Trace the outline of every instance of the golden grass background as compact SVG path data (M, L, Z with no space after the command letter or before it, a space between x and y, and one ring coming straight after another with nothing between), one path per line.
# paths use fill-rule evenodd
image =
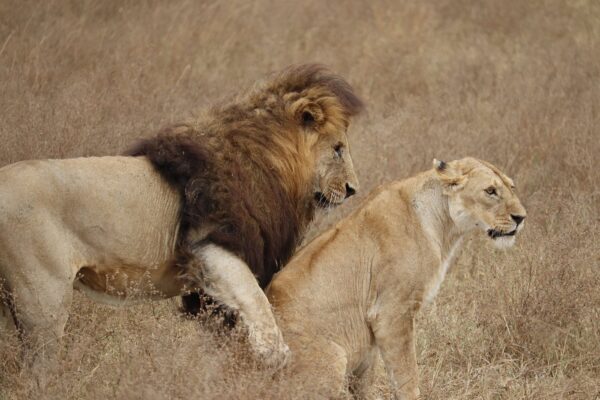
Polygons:
M311 236L354 208L373 186L429 168L433 156L448 160L468 155L490 160L513 177L528 212L528 223L515 250L500 252L479 236L470 240L433 304L418 319L418 358L424 399L600 399L600 86L600 3L593 0L511 0L349 1L345 2L297 1L60 1L0 1L0 166L23 159L116 154L138 137L153 133L163 125L194 115L201 108L290 63L323 62L349 79L368 104L368 112L352 125L349 138L363 191L336 212L318 218ZM0 332L0 399L26 398L211 399L240 398L308 398L316 382L297 382L286 376L274 377L254 366L237 342L177 316L175 300L116 310L97 305L78 294L62 348L59 373L49 376L50 386L38 394L26 374L15 367L17 339ZM386 397L385 379L380 379L375 390Z

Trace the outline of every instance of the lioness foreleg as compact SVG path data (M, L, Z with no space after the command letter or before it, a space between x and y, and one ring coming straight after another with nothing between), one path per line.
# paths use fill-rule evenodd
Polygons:
M367 356L361 365L353 373L350 382L349 389L355 399L361 399L366 400L378 398L378 397L374 391L373 385L376 375L376 369L380 361L381 363L378 349L374 348Z
M242 321L248 329L250 343L254 350L264 361L268 366L281 367L286 363L289 357L289 347L284 343L282 334L276 323L270 304L251 271L246 263L232 253L215 244L209 244L194 251L194 254L202 260L203 277L202 287L206 293L220 302L237 311Z
M395 314L399 310L390 308L390 312L379 315L373 325L373 331L376 343L380 350L395 398L399 400L411 399L417 399L420 393L418 386L418 373L414 335L414 317L412 312L408 311L403 314Z

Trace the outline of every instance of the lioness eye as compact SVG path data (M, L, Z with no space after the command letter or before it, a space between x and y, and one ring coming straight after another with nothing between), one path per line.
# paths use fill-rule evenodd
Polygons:
M343 144L341 143L339 143L334 146L334 150L336 154L338 157L342 157L343 149Z
M495 188L493 187L489 187L485 189L485 191L487 194L492 196L497 195L497 192Z

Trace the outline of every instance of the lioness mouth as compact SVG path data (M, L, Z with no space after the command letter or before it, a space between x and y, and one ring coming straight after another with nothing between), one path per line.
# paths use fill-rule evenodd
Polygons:
M493 239L495 239L499 237L512 236L514 236L516 233L516 229L509 232L502 232L498 230L493 229L489 229L487 232L489 237Z

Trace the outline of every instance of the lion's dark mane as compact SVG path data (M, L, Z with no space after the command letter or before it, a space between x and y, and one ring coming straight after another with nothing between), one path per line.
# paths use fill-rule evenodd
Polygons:
M279 267L290 258L305 224L312 218L313 210L311 198L291 199L278 182L280 178L260 158L260 154L247 154L237 151L234 143L218 142L224 148L216 149L208 143L195 140L201 135L193 128L187 125L185 133L171 134L173 128L168 128L156 137L142 141L129 153L134 156L145 155L165 179L180 191L182 202L180 214L179 250L185 250L179 256L184 256L194 248L205 243L214 243L234 252L248 264L259 281L261 287L265 287ZM208 225L216 226L206 236L202 235L196 243L193 229ZM227 152L226 162L217 161L219 150Z
M287 69L259 88L230 103L212 108L200 122L174 125L165 129L154 137L142 140L126 153L132 156L146 156L164 179L177 189L181 196L180 226L175 263L186 269L193 249L206 243L214 243L236 254L248 264L263 289L272 277L291 257L314 213L313 196L311 182L300 182L301 187L294 194L285 188L284 181L293 179L274 166L275 159L289 156L282 145L289 136L305 134L302 130L301 121L290 115L283 102L283 96L290 92L299 93L313 87L323 88L338 99L348 116L356 114L363 105L345 81L318 65L303 65ZM207 234L198 234L199 228L212 227Z

